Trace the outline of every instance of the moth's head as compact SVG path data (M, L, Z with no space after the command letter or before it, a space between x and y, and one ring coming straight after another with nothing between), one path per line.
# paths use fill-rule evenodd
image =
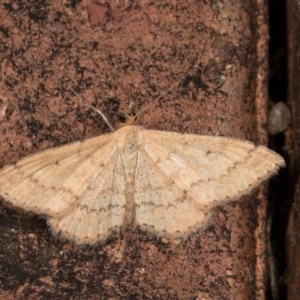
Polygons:
M118 126L118 128L124 127L127 126L136 126L136 121L137 115L133 114L129 113L131 114L124 113L126 114L122 114L121 119L122 119Z
M135 126L137 125L136 122L138 114L136 114L134 110L135 104L132 100L129 105L128 111L120 114L120 124L118 125L118 129L119 128L127 126Z

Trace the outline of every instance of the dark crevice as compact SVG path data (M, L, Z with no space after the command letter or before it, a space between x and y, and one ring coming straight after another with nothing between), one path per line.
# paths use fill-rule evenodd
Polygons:
M269 188L269 218L271 218L271 232L268 233L270 240L271 252L273 256L269 261L271 273L275 268L275 277L269 279L269 286L267 292L267 299L286 299L285 273L286 267L285 242L286 227L287 227L289 201L288 196L288 175L287 169L280 171L280 175L270 181ZM281 101L285 102L287 99L288 79L287 66L287 31L286 8L286 0L270 0L268 4L269 6L269 27L270 31L269 52L269 98L274 103ZM285 136L281 133L270 137L270 146L275 150L279 150L283 148Z

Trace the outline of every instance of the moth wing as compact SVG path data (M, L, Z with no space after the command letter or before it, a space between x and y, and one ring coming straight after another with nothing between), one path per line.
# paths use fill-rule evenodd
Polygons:
M187 232L192 228L204 223L212 208L225 202L235 200L248 193L269 177L277 172L280 167L285 165L283 158L274 152L262 146L256 146L251 142L228 138L196 135L157 131L141 130L139 134L139 146L140 150L135 181L136 221L139 226L151 229L157 232L175 234L181 232Z
M49 149L26 157L20 160L15 164L4 167L0 172L0 194L3 199L10 204L28 211L52 217L59 216L79 205L80 197L77 195L82 195L95 177L107 176L106 170L113 160L117 152L116 144L111 142L110 135L105 135L89 139L82 142L77 142L56 148Z
M94 244L104 242L113 232L119 232L123 224L124 220L126 202L125 191L127 183L123 168L121 156L116 151L107 163L99 165L94 161L97 166L97 172L93 178L82 193L77 195L76 207L75 207L61 217L50 218L48 221L53 233L66 239L74 241L77 244Z

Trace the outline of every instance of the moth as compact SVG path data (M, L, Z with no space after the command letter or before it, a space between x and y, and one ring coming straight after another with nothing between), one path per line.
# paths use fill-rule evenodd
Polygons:
M40 152L26 157L0 170L0 194L5 201L12 205L45 217L53 233L78 244L94 244L103 242L114 233L126 228L137 226L143 230L153 232L159 236L184 237L194 230L203 226L207 221L213 208L229 201L236 200L250 192L277 172L285 163L283 157L263 146L257 146L251 142L227 137L209 136L143 129L130 123L111 133Z

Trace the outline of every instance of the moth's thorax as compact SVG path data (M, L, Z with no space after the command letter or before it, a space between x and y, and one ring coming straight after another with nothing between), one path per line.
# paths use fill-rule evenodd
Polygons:
M130 126L125 126L119 129L115 132L116 138L118 145L119 150L125 155L130 156L134 155L137 151L138 145L138 132L140 129L136 126L132 125Z
M119 129L115 132L118 145L118 149L124 170L126 174L128 179L134 177L134 173L135 173L138 154L139 143L138 138L138 132L140 129L136 126L133 125L129 126L125 126Z

